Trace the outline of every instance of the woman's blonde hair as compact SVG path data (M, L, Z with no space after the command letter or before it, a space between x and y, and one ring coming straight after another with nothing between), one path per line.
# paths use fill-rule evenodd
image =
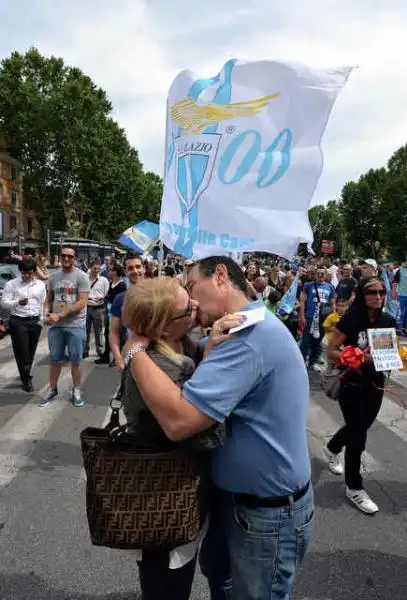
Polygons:
M178 363L181 361L181 357L169 345L165 340L164 332L176 311L176 301L180 285L179 280L167 277L142 280L132 287L126 292L122 315L124 325L137 335L147 337L153 344L156 350L168 358Z

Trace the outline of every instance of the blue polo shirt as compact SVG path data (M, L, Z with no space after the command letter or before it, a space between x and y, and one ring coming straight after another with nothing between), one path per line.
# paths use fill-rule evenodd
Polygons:
M222 422L229 418L231 431L224 445L215 451L212 466L213 481L219 487L230 492L251 494L263 497L288 495L301 489L310 480L310 464L306 428L309 388L308 378L303 359L295 340L284 324L271 312L267 311L265 320L236 334L232 338L213 349L184 386L183 395L191 404L217 422ZM245 311L262 306L262 302L255 302L245 307Z

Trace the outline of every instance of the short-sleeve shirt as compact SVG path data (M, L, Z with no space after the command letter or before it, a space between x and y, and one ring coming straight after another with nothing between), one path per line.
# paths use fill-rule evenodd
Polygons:
M111 315L112 317L116 317L122 320L122 310L124 302L125 294L127 292L122 292L116 296L113 301L111 309Z
M52 274L48 282L49 288L53 293L53 303L52 312L59 314L76 303L79 299L79 294L84 292L88 293L90 289L90 284L88 275L78 268L74 268L72 272L65 272L61 269ZM86 304L79 312L74 312L63 318L53 325L53 327L84 327L86 323L86 317L87 309Z
M315 311L318 301L318 297L321 304L330 304L335 297L335 290L332 285L328 283L323 283L309 282L304 285L304 292L307 296L306 313L306 318L312 319L314 317ZM319 290L317 295L316 287Z
M307 374L299 348L289 331L281 321L270 312L266 310L265 320L241 331L212 350L199 366L190 380L185 383L183 395L191 404L217 422L229 421L230 432L223 446L215 451L212 463L212 479L218 487L231 492L251 494L262 497L268 497L288 495L303 488L310 478L310 466L306 432L309 386ZM245 307L245 311L261 307L262 302L255 302Z
M352 294L356 289L358 285L358 281L352 277L351 278L340 280L336 288L336 293L337 299L342 299L347 301L351 299Z
M111 317L117 317L122 323L122 311L124 303L125 295L127 290L120 293L115 297L111 306ZM128 337L128 331L126 327L122 326L120 329L120 338L122 343L124 343Z
M337 329L347 337L344 344L359 348L363 350L369 346L367 329L394 328L396 325L396 321L391 315L383 311L378 316L374 322L368 322L367 318L362 318L359 312L350 309L341 319L336 325ZM367 363L360 368L364 374L378 384L382 385L384 378L384 374L380 372L376 372L373 363ZM360 381L356 373L355 378L349 376L348 380L354 379Z

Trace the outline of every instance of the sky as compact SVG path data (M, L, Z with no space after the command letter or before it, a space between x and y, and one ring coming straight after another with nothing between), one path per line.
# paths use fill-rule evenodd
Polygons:
M138 150L145 169L163 173L166 95L172 81L181 70L188 68L205 77L215 75L228 58L250 60L270 58L304 62L315 67L357 66L337 100L324 136L324 170L312 204L322 204L339 197L343 184L357 178L368 169L383 166L394 151L407 140L407 3L403 0L310 0L277 2L270 0L122 0L116 4L109 0L17 0L0 3L0 58L6 58L14 49L23 52L34 46L43 54L62 57L67 64L78 67L106 91L114 107L113 116L126 131L130 141Z

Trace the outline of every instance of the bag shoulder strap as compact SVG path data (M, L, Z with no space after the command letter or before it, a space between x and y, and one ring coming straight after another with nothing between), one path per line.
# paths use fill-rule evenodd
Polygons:
M316 282L314 282L314 286L317 298L317 301L320 305L321 303L321 301L318 289L318 286Z
M111 413L109 421L105 428L106 429L111 432L115 429L122 428L120 424L120 412L123 408L123 401L122 401L125 389L125 384L126 376L128 368L128 363L125 362L125 367L122 372L121 377L120 383L113 396L110 402Z
M135 353L131 347L127 353L124 360L125 365L122 373L120 383L113 396L110 402L111 412L110 419L105 428L112 433L113 429L117 435L125 431L129 425L129 422L125 425L120 425L120 412L123 408L123 396L125 391L126 377L129 372L129 364Z

